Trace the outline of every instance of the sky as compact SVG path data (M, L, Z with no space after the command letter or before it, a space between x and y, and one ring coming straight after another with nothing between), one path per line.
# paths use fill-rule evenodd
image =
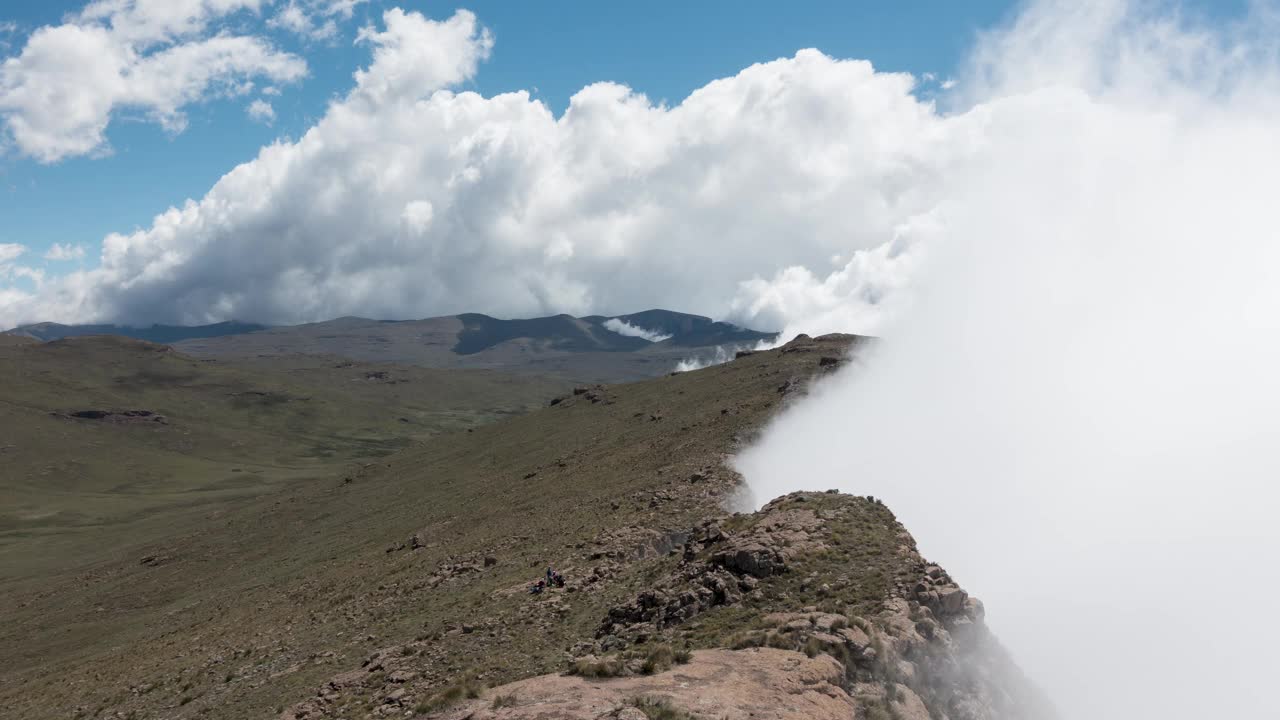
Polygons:
M94 0L84 2L8 2L0 16L0 326L42 321L194 324L232 319L284 324L354 314L393 319L475 311L513 317L564 312L619 314L661 305L767 328L809 326L873 332L893 311L921 254L909 251L934 220L928 211L946 191L940 174L964 145L942 138L951 116L979 116L999 93L1030 90L1016 83L1106 82L1090 51L1070 65L1088 74L1062 78L1055 67L1011 68L981 55L1038 8L1051 5L1066 18L1096 13L1120 23L1133 7L1154 8L1172 22L1232 26L1243 18L1244 0L1172 3L1117 0L953 3L736 2L592 7L566 3L432 3L385 0Z

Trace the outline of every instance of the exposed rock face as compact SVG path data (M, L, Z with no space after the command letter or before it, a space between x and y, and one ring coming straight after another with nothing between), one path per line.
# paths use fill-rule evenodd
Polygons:
M843 668L833 658L823 655L811 658L800 653L767 648L758 648L740 651L712 650L695 653L690 662L658 675L601 681L592 681L572 676L545 676L521 681L485 692L482 697L441 715L449 720L530 720L548 718L563 720L644 720L650 716L635 706L639 705L664 706L702 718L723 718L727 720L844 720L855 717L857 703L842 687Z
M985 627L983 603L969 596L942 568L924 561L910 536L878 500L829 493L800 493L777 499L755 514L712 518L684 531L625 526L578 546L580 558L594 566L567 570L574 582L533 603L520 585L502 595L526 604L524 621L550 631L568 617L583 598L607 597L614 584L645 577L640 589L608 609L592 637L581 637L566 648L567 673L533 677L487 690L468 684L460 671L444 677L414 670L438 653L430 640L384 649L367 658L362 669L334 677L315 697L284 712L288 720L339 716L352 698L376 701L373 716L418 716L502 720L559 718L587 720L656 717L845 720L1051 720L1056 713L1020 672ZM483 573L491 566L482 558L458 558L439 567L428 586ZM447 632L445 638L477 631L464 624Z
M841 610L813 607L743 618L743 632L720 641L738 647L767 647L800 650L811 656L827 656L838 662L842 675L836 685L848 694L861 717L946 718L951 720L1044 719L1056 716L1049 704L1025 678L984 626L984 605L957 585L941 567L923 561L908 534L895 522L885 529L893 531L896 574L880 601L864 605L860 615ZM725 606L742 605L746 609L782 605L761 595L762 582L786 586L817 557L828 558L840 541L839 528L871 522L878 508L887 515L878 501L829 494L796 494L770 503L736 534L713 522L691 531L679 570L629 603L613 608L600 630L598 646L607 651L674 637L673 630L705 613ZM835 595L844 578L818 585L818 597Z

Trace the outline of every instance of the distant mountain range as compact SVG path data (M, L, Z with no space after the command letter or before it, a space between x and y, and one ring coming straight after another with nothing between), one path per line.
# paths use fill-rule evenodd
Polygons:
M21 326L3 334L29 337L43 342L73 337L101 335L111 335L127 337L163 344L170 344L184 340L242 334L267 329L264 325L231 321L201 326L185 326L153 325L149 327L132 327L106 324L102 325L65 325L54 323L43 323Z
M427 367L495 369L587 381L618 382L665 374L681 360L713 356L715 348L743 348L774 341L778 334L748 329L696 315L657 309L628 315L576 317L565 315L528 319L504 320L481 314L465 314L416 320L392 321L347 317L305 325L272 327L235 321L195 327L157 325L141 328L112 325L64 325L45 323L20 327L5 334L49 341L88 335L117 335L175 346L184 353L200 357L259 358L292 355L331 355L358 361L396 363Z

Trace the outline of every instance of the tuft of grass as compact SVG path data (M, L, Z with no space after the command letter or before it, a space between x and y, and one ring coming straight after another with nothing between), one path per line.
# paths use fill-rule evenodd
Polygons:
M675 656L671 647L666 645L661 645L651 648L646 657L642 669L645 675L650 675L660 673L665 671L671 667L675 662Z
M479 698L485 687L468 676L464 678L436 693L426 700L418 704L414 710L420 714L435 712L449 708L465 700Z
M518 701L514 694L510 694L506 695L499 695L494 698L492 702L491 709L496 710L508 707L515 707Z
M813 658L825 651L824 643L811 636L805 643L802 650L807 657Z
M570 673L589 678L605 678L618 677L626 673L625 662L616 655L603 658L591 659L578 659L571 668Z

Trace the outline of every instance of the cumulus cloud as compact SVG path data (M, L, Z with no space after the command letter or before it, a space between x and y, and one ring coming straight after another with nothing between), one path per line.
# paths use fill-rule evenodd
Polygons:
M710 83L675 107L661 106L617 83L597 83L578 92L561 118L523 91L490 97L460 90L491 51L493 39L468 11L440 21L395 8L358 34L373 60L355 74L354 88L299 140L274 144L224 177L205 197L161 213L147 229L106 238L100 268L69 276L29 302L0 309L0 319L111 319L124 322L198 322L233 317L288 323L347 314L409 318L479 309L502 315L618 313L665 304L750 325L758 318L772 327L787 310L781 301L756 301L780 268L823 268L832 255L871 251L860 263L887 263L880 279L832 280L830 292L878 296L870 284L893 286L892 267L906 266L911 237L938 199L940 166L957 153L934 106L915 97L910 75L877 72L868 62L837 60L810 49Z
M271 103L261 99L256 99L247 106L246 111L249 117L255 121L270 125L275 121L276 114Z
M1280 525L1275 522L1280 435L1271 412L1279 403L1280 256L1271 191L1280 181L1280 130L1273 121L1280 102L1276 16L1263 6L1244 23L1206 27L1156 12L1161 6L1119 2L1038 2L1012 24L983 38L961 87L977 100L944 121L955 144L969 143L974 152L951 167L911 284L912 293L863 367L847 370L779 419L738 463L761 502L788 490L837 487L886 499L930 554L984 600L996 631L1070 718L1259 718L1271 713L1272 652L1280 632L1249 608L1253 598L1275 596L1280 582L1267 568L1280 549ZM808 278L782 279L773 286L826 289ZM820 325L826 304L811 300Z
M61 25L38 28L27 39L20 53L0 63L0 116L11 143L20 152L45 163L107 151L106 130L114 116L123 111L137 111L169 132L181 132L186 126L185 109L197 102L244 93L256 77L282 84L297 81L307 73L304 60L276 49L263 38L215 31L214 23L240 12L259 12L263 0L96 0Z
M80 260L85 257L85 249L83 245L77 245L54 243L46 252L43 256L45 260L56 261L67 261Z
M650 330L640 327L618 318L612 318L605 321L603 325L607 329L618 334L629 337L636 337L644 339L650 342L661 342L671 338L672 336L668 334L663 334L657 331Z

